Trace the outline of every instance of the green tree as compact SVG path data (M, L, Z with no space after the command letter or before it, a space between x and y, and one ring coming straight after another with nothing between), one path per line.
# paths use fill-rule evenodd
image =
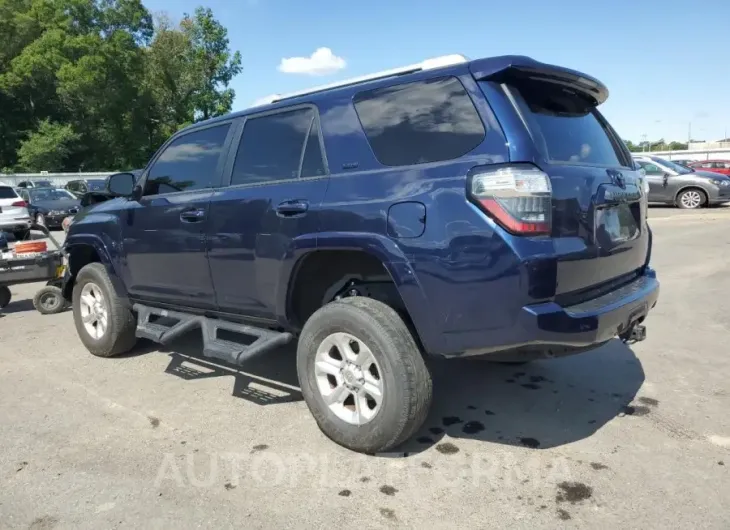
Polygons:
M156 107L155 118L160 125L160 132L167 136L181 126L230 112L235 93L229 86L231 79L241 72L241 56L239 52L231 54L226 29L214 18L210 9L198 8L193 15L185 15L178 27L174 27L166 17L159 17L154 39L147 51L147 73L145 78L147 90L151 93Z
M206 119L230 112L235 92L227 86L233 78L241 72L241 54L237 51L231 56L226 28L216 21L211 10L207 8L198 7L193 16L186 15L180 26L190 43L189 60L196 79L196 89L193 94L192 102L196 119Z
M64 124L52 123L47 120L43 120L36 131L30 133L27 139L22 141L18 151L19 167L27 171L57 171L64 166L65 160L73 150L75 144L81 136L74 131L70 124Z
M14 167L38 162L60 164L59 170L109 170L142 166L167 136L185 124L230 111L234 93L228 86L232 78L241 71L239 52L231 54L225 28L215 20L210 10L200 8L174 29L168 24L153 25L151 16L140 0L0 0L0 167ZM36 154L55 140L61 140L62 155L51 161ZM21 160L21 145L25 154Z

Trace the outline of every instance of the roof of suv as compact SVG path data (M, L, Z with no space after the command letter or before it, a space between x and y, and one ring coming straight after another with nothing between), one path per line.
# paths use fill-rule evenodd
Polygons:
M479 80L498 78L510 71L517 71L524 76L532 78L549 76L554 79L563 79L581 87L582 92L594 99L597 106L608 98L608 89L598 80L586 74L566 68L540 62L526 56L509 55L470 60L458 53L425 60L419 63L346 80L287 95L270 96L271 102L193 124L182 131L221 121L299 104L310 103L326 97L332 97L341 92L361 91L366 87L370 89L392 84L397 79L401 84L411 78L417 80L422 73L428 71L436 71L441 75L455 74L469 71Z

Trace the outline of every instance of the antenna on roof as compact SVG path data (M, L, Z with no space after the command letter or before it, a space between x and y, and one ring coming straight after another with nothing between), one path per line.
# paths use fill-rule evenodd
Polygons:
M427 59L419 63L386 70L343 80L283 95L278 94L269 96L260 100L255 106L269 104L305 95L316 93L335 88L349 86L369 81L428 70L435 69L462 63L468 62L468 60L464 55L458 54L452 54Z

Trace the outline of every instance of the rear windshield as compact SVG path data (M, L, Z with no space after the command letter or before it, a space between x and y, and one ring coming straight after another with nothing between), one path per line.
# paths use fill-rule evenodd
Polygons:
M13 199L18 197L13 188L5 186L0 186L0 199Z
M536 141L550 162L606 166L630 166L630 162L619 153L606 127L593 107L585 100L567 88L555 87L546 83L526 82L516 86L509 87L515 96Z
M37 187L52 187L52 183L48 180L35 180L37 181L33 181L36 188Z

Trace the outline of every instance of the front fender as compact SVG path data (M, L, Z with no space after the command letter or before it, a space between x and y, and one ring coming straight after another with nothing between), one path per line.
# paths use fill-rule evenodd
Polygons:
M98 259L105 267L116 294L121 299L127 300L127 290L119 274L120 266L120 244L106 232L94 233L83 232L79 233L69 233L64 244L64 251L69 255L68 268L63 288L65 298L70 299L76 276L82 267L94 260L84 254L82 258L77 260L72 257L78 255L78 251L83 248L91 248Z
M327 250L351 250L360 251L370 254L381 262L394 282L423 343L427 350L436 349L439 336L432 336L431 330L438 329L431 324L432 313L429 309L428 300L409 263L402 250L394 240L380 234L357 232L326 232L315 234L309 234L293 239L285 258L277 285L277 318L283 326L287 326L287 299L290 282L298 264L311 252Z

